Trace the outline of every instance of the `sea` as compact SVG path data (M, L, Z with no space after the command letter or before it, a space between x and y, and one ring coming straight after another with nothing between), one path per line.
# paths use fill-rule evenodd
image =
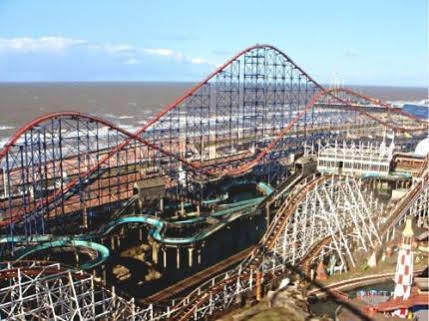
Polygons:
M129 131L133 132L147 122L149 118L160 111L167 105L173 102L179 97L184 94L186 90L191 88L196 84L188 82L71 82L67 83L0 83L0 146L5 144L10 136L20 128L33 119L47 113L62 111L76 111L95 115L106 119L120 126ZM367 95L403 105L405 110L422 118L428 118L428 108L420 105L427 102L428 96L427 88L397 87L351 86L352 89Z
M403 110L421 119L429 119L429 108L428 106L420 105L408 104L404 104L402 110Z

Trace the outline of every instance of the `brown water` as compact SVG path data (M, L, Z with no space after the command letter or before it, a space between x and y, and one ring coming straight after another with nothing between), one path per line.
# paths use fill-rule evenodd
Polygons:
M127 83L31 83L25 84L7 83L0 84L0 139L9 136L27 122L41 115L52 112L71 110L96 115L132 130L140 126L152 115L184 93L186 89L192 87L192 83Z
M424 99L428 99L428 88L420 87L393 87L371 86L351 86L351 88L355 90L366 94L372 97L377 98L384 100L395 101L420 101Z
M188 89L192 87L193 83L141 82L105 82L101 83L0 83L0 144L4 143L6 139L27 122L41 115L52 112L70 110L97 115L124 127L129 131L133 131L147 121L149 117L179 97ZM371 87L353 87L359 91L375 97L387 100L400 100L417 101L427 98L427 89L423 88Z

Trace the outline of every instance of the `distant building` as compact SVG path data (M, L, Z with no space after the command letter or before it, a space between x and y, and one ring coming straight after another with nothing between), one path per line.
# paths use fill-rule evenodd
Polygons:
M392 139L391 145L387 146L384 141L380 144L370 142L366 144L360 143L359 144L335 141L334 143L323 145L319 143L317 167L318 171L322 173L341 174L348 174L360 176L365 175L375 175L386 176L389 174L391 161L393 157L394 143Z

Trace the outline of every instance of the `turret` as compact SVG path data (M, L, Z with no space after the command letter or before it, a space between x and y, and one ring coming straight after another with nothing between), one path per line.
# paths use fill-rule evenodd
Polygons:
M404 300L408 299L410 295L412 282L413 272L413 255L412 246L414 233L412 227L412 219L407 219L405 228L402 233L402 242L399 249L398 254L398 258L394 282L395 282L394 298L400 298ZM405 318L408 313L408 309L399 309L395 310L393 314Z

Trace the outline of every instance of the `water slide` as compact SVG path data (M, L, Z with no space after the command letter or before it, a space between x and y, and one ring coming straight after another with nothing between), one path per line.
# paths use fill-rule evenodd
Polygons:
M93 268L105 262L108 258L110 254L110 250L105 246L93 241L109 234L117 227L124 224L143 224L150 225L149 235L158 242L163 244L180 245L190 244L201 241L218 231L231 222L241 217L251 214L264 199L273 193L274 190L268 185L264 183L257 183L258 190L262 192L263 196L224 205L224 207L212 213L207 217L200 217L172 222L153 216L142 214L116 218L104 225L97 231L91 233L72 236L72 237L49 235L38 235L28 238L24 236L5 236L0 238L0 243L35 243L35 245L26 247L17 251L15 255L16 259L19 260L37 252L48 249L58 247L76 247L85 248L98 254L95 258L81 265L80 268L84 270ZM167 226L181 226L206 222L208 217L215 218L217 222L193 235L185 237L168 237L164 235L165 230ZM225 198L223 196L215 200L219 202Z
M55 236L51 241L45 242L39 244L35 246L26 248L20 251L16 255L16 260L22 259L29 255L36 253L43 250L52 248L61 247L65 247L84 248L88 249L97 253L96 258L80 265L80 269L85 270L91 269L105 262L108 258L110 254L110 250L105 246L101 244L94 242L76 239L65 238L63 239L55 239Z

